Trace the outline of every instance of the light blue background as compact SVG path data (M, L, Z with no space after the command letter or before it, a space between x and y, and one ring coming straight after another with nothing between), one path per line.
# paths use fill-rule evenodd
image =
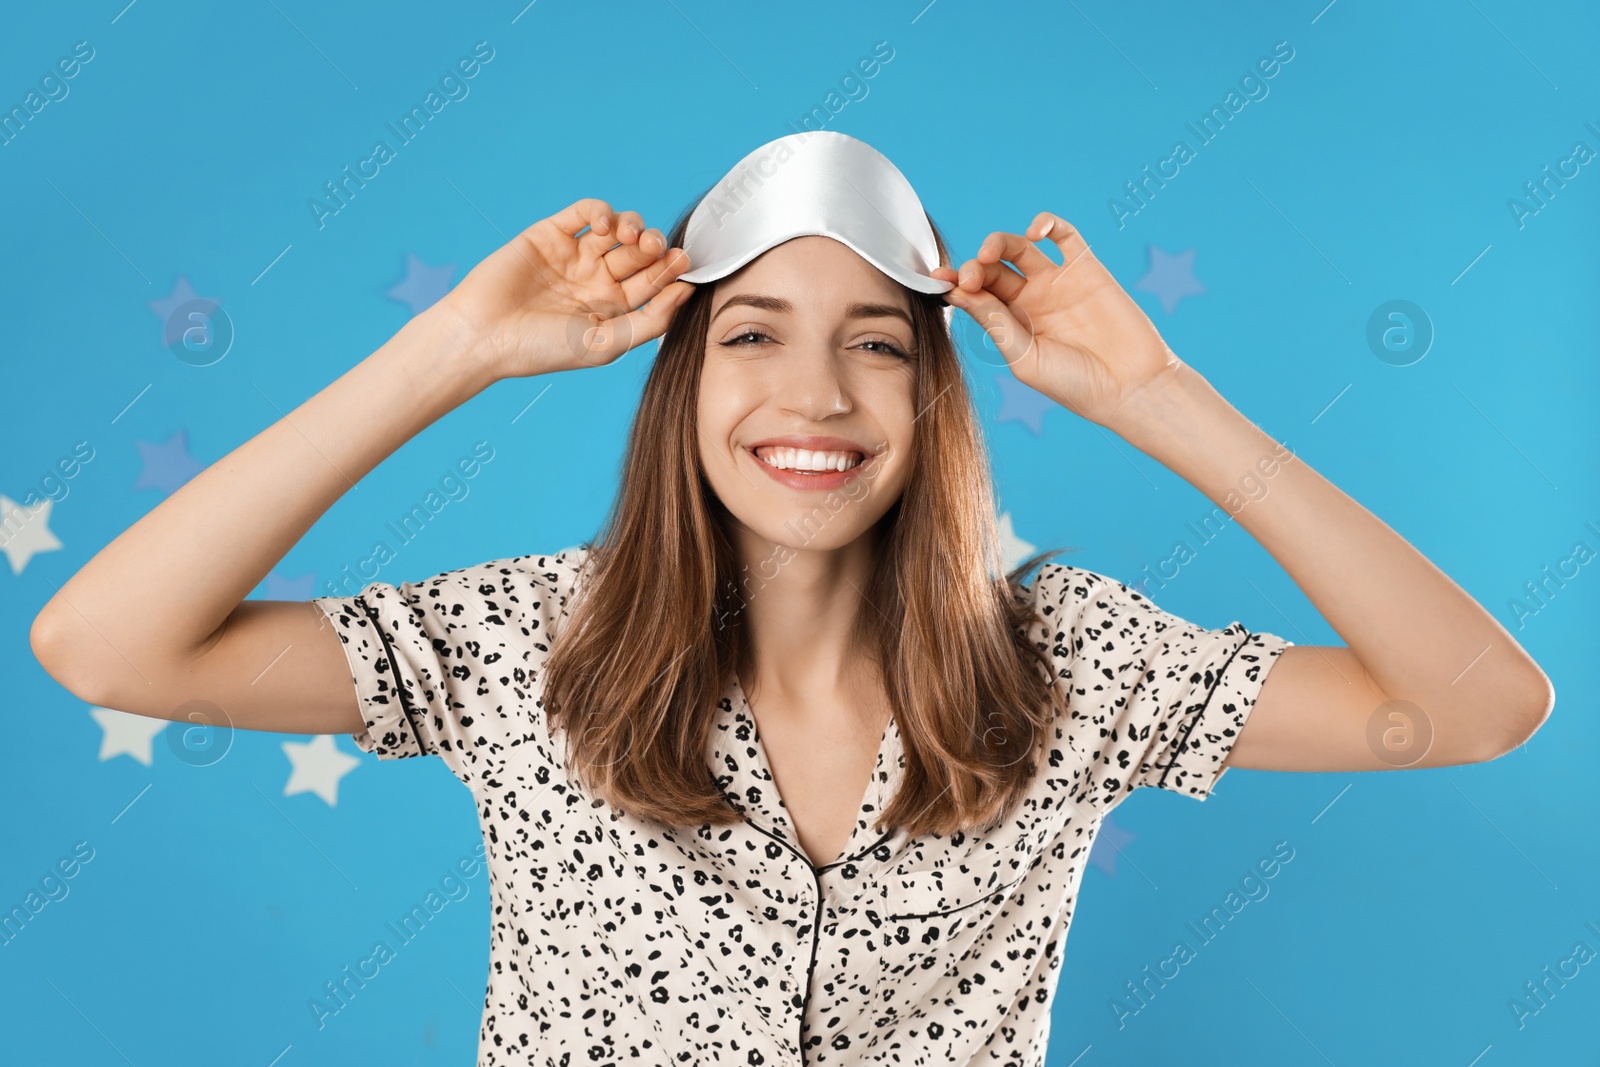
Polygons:
M478 843L473 800L438 762L363 763L341 781L336 808L309 792L284 797L287 737L240 732L222 762L193 768L157 738L153 763L98 758L101 728L30 656L26 630L53 590L164 496L142 488L139 444L183 432L200 463L213 463L358 362L403 324L410 311L384 294L403 277L407 252L461 274L515 231L583 196L600 196L661 226L750 148L785 133L882 40L895 55L828 124L881 148L910 178L961 257L1046 208L1071 219L1176 350L1242 411L1400 532L1506 624L1556 682L1557 711L1527 747L1487 764L1403 773L1293 774L1232 770L1205 806L1148 789L1115 812L1121 851L1087 872L1054 1010L1050 1064L1547 1064L1580 1062L1600 1040L1600 962L1591 962L1519 1030L1507 1002L1583 943L1600 952L1596 812L1596 575L1588 565L1519 629L1508 602L1581 540L1598 550L1596 363L1600 165L1590 163L1520 229L1506 203L1581 140L1600 150L1596 10L1576 3L1276 4L815 4L769 9L735 3L344 5L275 0L220 6L118 0L8 11L0 41L0 105L9 110L81 39L96 56L0 154L4 228L5 418L0 421L0 493L18 501L81 439L96 450L50 518L63 547L1 576L7 693L0 904L9 909L80 839L96 856L0 955L0 1000L8 1062L212 1064L470 1063L489 946L486 874L319 1032L306 1003ZM611 499L623 441L654 344L605 369L500 384L431 427L348 493L273 572L320 582L357 559L479 439L496 457L380 577L395 583L502 556L554 550L593 536ZM1038 432L1001 414L994 367L973 363L1003 507L1028 543L1082 547L1062 560L1132 582L1213 506L1156 462L1058 407ZM1240 528L1227 528L1153 598L1165 609L1214 627L1238 619L1306 645L1342 643L1276 563ZM496 58L320 231L306 204L482 39ZM1282 840L1296 858L1122 1030L1107 1005ZM1295 57L1148 205L1119 229L1107 204L1282 41ZM147 303L167 296L180 274L223 305L238 334L225 360L200 369L174 358ZM1367 317L1391 298L1423 307L1437 334L1421 362L1397 368L1367 348ZM1167 310L1136 288L1154 248L1194 257L1203 292Z

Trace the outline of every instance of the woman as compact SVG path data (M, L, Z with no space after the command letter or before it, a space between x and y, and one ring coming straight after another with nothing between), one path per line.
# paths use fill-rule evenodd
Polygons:
M1547 716L1554 696L1543 672L1489 614L1388 527L1257 429L1173 353L1068 222L1042 212L1022 234L995 232L955 271L938 236L825 225L726 261L711 284L686 282L688 215L667 236L599 199L583 199L518 235L362 363L187 484L95 556L39 614L30 639L45 669L86 701L164 718L203 704L217 723L289 733L341 733L384 758L436 754L476 795L493 891L493 940L479 1063L1042 1063L1063 941L1092 839L1106 812L1141 785L1204 798L1227 766L1312 771L1447 765L1492 759L1526 740ZM339 496L410 437L495 381L604 364L662 336L630 438L617 505L596 542L298 604L243 599ZM1162 611L1120 582L1090 571L1033 560L1003 575L981 440L949 332L947 306L975 317L1020 380L1162 461L1232 513L1272 553L1348 644L1309 648L1240 625L1208 631ZM846 195L823 168L818 197ZM689 246L718 248L706 229Z

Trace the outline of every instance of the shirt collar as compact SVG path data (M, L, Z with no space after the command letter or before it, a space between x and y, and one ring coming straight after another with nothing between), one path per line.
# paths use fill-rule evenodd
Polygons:
M732 674L719 699L708 742L707 758L713 777L726 798L752 825L804 854L771 773L752 712L736 674ZM840 858L822 865L858 859L887 836L874 825L886 804L893 798L904 770L903 746L897 723L892 714L882 736L871 779L867 782L853 831Z

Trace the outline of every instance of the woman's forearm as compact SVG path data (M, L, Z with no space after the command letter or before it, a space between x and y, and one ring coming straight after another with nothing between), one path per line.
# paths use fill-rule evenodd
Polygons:
M184 664L213 639L231 613L341 495L409 439L493 381L467 347L458 321L437 305L413 319L390 340L321 391L204 470L98 552L51 599L34 624L33 642L55 676L84 680L87 688L106 690L128 682L143 684Z
M1186 363L1129 400L1119 412L1118 433L1180 475L1235 517L1287 571L1385 694L1448 715L1460 732L1501 729L1509 737L1524 729L1524 719L1549 706L1549 683L1540 668L1489 612L1389 526L1245 418Z

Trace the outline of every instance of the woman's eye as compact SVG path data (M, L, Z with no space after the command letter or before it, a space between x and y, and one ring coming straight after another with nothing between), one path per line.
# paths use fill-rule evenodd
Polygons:
M750 344L773 341L771 337L763 331L751 328L719 344L723 346L742 346ZM879 346L878 350L900 359L909 359L908 354L895 343L885 340L873 339L861 343L858 347L873 345Z
M882 340L870 340L862 343L865 345L877 345L882 346L882 350L901 359L905 359L909 358L906 352L897 345L891 342Z

